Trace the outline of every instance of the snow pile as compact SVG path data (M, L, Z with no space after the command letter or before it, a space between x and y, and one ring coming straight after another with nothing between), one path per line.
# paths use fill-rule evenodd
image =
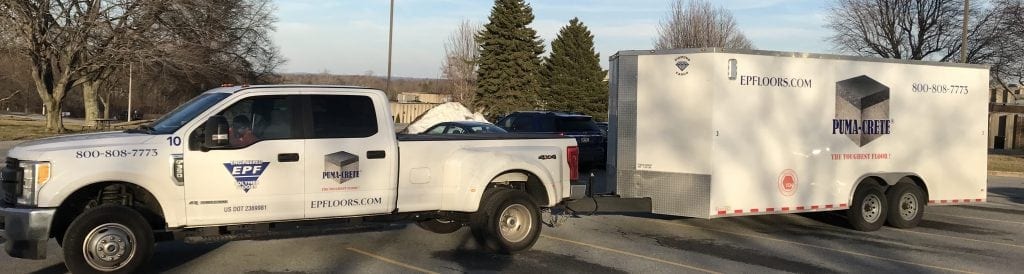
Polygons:
M403 132L413 134L417 134L422 132L434 125L444 122L457 121L471 121L488 122L481 113L473 113L463 105L457 102L451 102L439 105L429 110L412 122Z

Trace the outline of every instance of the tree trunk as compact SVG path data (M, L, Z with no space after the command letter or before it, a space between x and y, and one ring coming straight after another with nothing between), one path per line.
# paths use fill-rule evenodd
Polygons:
M109 91L106 95L102 96L98 96L103 107L103 113L102 118L105 119L109 119L110 117L110 94Z
M96 120L99 119L99 97L98 90L102 84L102 80L95 80L93 81L85 81L82 86L83 88L83 98L85 114L85 126L96 126Z
M44 106L46 114L45 116L46 122L46 128L48 132L52 132L61 133L65 132L66 130L63 126L61 113L62 109L61 103L57 102L54 100L50 100L48 101L44 101Z

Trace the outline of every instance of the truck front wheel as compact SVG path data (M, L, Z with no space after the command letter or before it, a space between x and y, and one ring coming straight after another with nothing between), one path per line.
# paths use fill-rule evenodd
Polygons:
M880 229L885 222L888 211L887 200L880 187L869 183L863 183L855 191L851 207L847 211L847 218L853 228L862 231L874 231Z
M540 214L538 208L530 196L521 191L500 188L488 189L489 195L484 195L485 200L478 212L472 215L471 228L475 238L484 248L501 253L507 254L528 249L533 246L540 234L541 230Z
M76 218L70 225L64 236L63 245L65 264L72 273L133 273L148 260L152 253L154 243L154 239L152 230L144 218L137 212L130 208L118 205L103 205L88 210Z

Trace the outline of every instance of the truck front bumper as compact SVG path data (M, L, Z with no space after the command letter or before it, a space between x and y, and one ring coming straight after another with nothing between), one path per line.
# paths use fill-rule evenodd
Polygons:
M12 257L28 259L46 259L46 246L49 239L50 229L56 208L14 208L0 207L0 228L4 229L3 237L5 238L4 248L7 254Z

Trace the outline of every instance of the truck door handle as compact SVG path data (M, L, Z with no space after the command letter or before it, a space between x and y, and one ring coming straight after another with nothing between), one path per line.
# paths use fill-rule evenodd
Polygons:
M375 150L373 151L367 151L367 153L366 154L368 159L381 159L385 158L385 151L381 150Z
M278 161L281 162L297 162L299 159L299 154L297 153L280 153L282 154L278 154Z

